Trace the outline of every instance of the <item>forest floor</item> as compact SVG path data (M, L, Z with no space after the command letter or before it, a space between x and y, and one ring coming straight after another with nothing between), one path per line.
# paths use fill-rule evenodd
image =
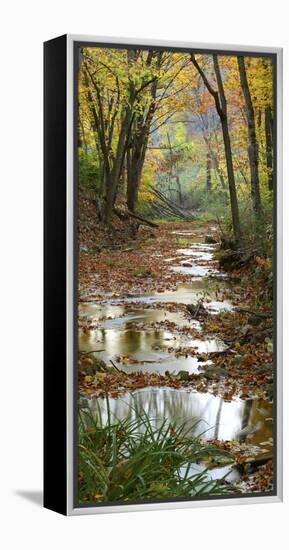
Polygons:
M271 402L273 388L272 307L264 295L271 266L259 257L252 257L246 265L226 272L221 269L218 260L220 236L218 225L203 221L160 223L157 229L126 224L115 217L112 230L97 223L88 203L81 211L87 212L79 224L80 243L79 250L79 329L80 333L79 382L80 396L91 399L109 395L113 398L144 388L168 388L208 394L222 398L226 403L239 399L256 399ZM272 481L272 461L265 461L251 477L246 472L246 490L259 491L270 490ZM215 439L215 444L232 451L238 464L248 459L248 448L240 443ZM150 339L147 347L136 349L135 342L145 334ZM127 339L118 345L121 330ZM262 445L272 447L272 438Z

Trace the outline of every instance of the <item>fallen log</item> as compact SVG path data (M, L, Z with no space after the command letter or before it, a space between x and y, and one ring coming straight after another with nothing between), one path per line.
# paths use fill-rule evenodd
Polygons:
M121 219L126 219L130 217L137 220L138 221L142 224L147 225L150 227L154 228L158 228L158 224L147 219L143 217L128 210L122 210L115 208L114 207L113 212Z
M153 228L158 228L158 224L156 224L156 223L146 219L147 218L143 218L143 217L131 212L132 211L128 211L128 215L133 218L139 221L143 224L147 225Z
M161 205L167 209L168 209L171 214L172 215L185 220L191 220L195 217L190 213L189 214L180 206L179 206L171 200L163 193L158 189L154 188L151 185L150 190L150 191L161 204Z

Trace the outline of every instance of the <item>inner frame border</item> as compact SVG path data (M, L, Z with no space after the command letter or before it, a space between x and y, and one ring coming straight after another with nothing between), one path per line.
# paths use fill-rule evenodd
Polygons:
M183 42L110 37L100 37L76 35L67 35L67 219L67 256L66 269L67 289L66 293L67 301L67 363L66 367L67 383L67 515L76 515L151 510L179 509L196 507L277 502L282 502L283 465L282 410L282 374L283 318L282 306L283 296L282 271L282 252L283 248L282 235L282 101L283 97L282 88L283 52L282 48ZM274 417L273 421L274 439L274 490L269 493L257 493L232 496L219 496L147 501L107 503L98 503L82 505L77 502L77 373L76 353L78 348L77 343L78 273L78 250L77 246L78 226L78 180L77 173L78 165L76 152L77 136L77 98L78 52L80 46L89 47L105 47L130 49L134 47L164 49L173 51L228 55L243 55L271 57L273 64L273 89L275 122L273 139L274 147L274 181L273 212L274 246L273 256L274 264L274 368Z

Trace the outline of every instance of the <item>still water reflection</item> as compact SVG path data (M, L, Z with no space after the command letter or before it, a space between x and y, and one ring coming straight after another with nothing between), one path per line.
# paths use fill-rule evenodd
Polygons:
M268 402L260 399L252 400L235 400L228 403L219 397L206 393L189 392L165 388L148 388L129 393L117 398L109 398L109 406L112 417L116 420L128 418L134 419L141 411L145 411L151 419L153 425L158 426L166 419L175 426L186 422L191 434L200 435L205 439L218 438L218 439L247 441L254 445L262 444L263 449L271 453L271 445L270 440L272 432L272 405ZM101 398L92 398L85 403L95 415L100 408L103 423L107 423L107 402Z
M192 348L200 354L225 350L224 342L216 338L209 338L205 340L179 334L172 330L166 329L164 323L174 323L178 327L189 326L200 331L200 322L187 320L182 314L157 309L153 310L148 309L142 310L126 310L121 306L106 305L105 307L88 305L82 309L82 314L97 324L95 328L87 332L79 331L79 344L82 351L95 352L96 357L107 362L120 359L120 367L127 372L132 372L142 370L163 373L167 370L171 372L177 372L181 370L186 370L191 373L197 372L200 365L197 357L191 356L187 357L183 356L176 357L173 352L181 347ZM158 322L158 325L151 328L146 325Z
M80 334L79 339L80 349L84 351L94 351L96 357L107 362L111 360L120 362L119 367L127 372L144 371L153 371L163 373L167 370L171 372L184 369L191 373L196 372L205 362L199 362L197 356L182 356L176 357L172 352L182 346L193 348L196 352L203 353L208 353L218 351L222 351L225 347L221 340L215 339L210 339L206 340L187 338L180 335L176 335L169 331L163 330L146 330L126 329L121 331L116 329L100 329Z

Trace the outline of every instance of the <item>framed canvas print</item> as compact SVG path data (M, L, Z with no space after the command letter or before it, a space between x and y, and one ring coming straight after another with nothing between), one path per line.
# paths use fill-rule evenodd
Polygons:
M65 35L44 43L44 119L45 249L44 506L63 514L76 514L276 501L282 500L282 224L281 215L282 193L282 51L276 48L165 42Z

